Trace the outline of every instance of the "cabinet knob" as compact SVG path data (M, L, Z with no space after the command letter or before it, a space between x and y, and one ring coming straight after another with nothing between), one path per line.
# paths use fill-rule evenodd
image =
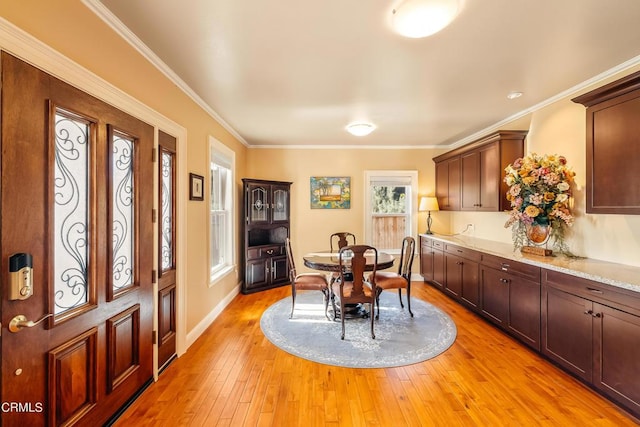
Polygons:
M595 318L600 318L602 317L602 313L595 313L591 315Z
M500 281L501 282L505 284L507 284L511 281L509 279L501 278Z
M584 312L584 314L591 315L593 315L593 311L592 310L588 310Z

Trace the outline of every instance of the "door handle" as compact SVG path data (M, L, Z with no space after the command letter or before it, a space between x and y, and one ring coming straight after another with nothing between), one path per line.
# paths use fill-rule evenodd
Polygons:
M10 332L16 333L20 331L24 328L31 328L39 324L48 318L53 316L53 314L47 314L38 320L34 322L29 320L23 315L18 315L11 319L10 323L8 328Z

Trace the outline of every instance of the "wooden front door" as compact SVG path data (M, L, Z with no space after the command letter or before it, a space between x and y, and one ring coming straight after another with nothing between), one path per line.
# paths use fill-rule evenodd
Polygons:
M159 170L159 200L160 210L159 233L160 238L158 263L159 269L158 292L158 365L161 369L167 365L176 354L176 218L176 138L159 131L159 149L160 153Z
M152 378L153 270L153 198L152 127L3 52L2 57L1 222L0 237L2 292L1 314L2 330L1 340L2 425L101 425ZM24 271L18 272L17 285L12 285L11 269L16 269L14 254L26 254L20 260L32 260L31 287Z

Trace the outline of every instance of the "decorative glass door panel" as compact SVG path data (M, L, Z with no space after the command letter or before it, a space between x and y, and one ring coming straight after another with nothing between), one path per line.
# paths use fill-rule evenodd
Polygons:
M89 205L88 189L90 185L89 178L90 163L89 162L91 125L89 121L76 115L57 108L55 114L54 144L53 205L54 229L53 233L54 283L54 314L57 316L88 303L88 289L89 283L87 273L89 258L89 220L88 215Z
M135 139L117 131L110 131L111 151L111 163L110 185L111 193L111 227L112 231L111 248L111 291L116 294L135 284L135 266L134 262L135 240L136 195L134 178L135 154Z
M267 198L268 195L266 187L252 187L250 190L250 197L249 216L248 221L252 223L259 222L264 222L268 221L268 214L269 202Z
M160 220L161 234L161 252L160 259L162 272L174 267L173 233L174 224L173 211L173 188L174 166L174 154L168 151L162 150L161 159L161 216Z
M288 191L281 189L276 189L273 191L272 208L272 212L273 216L272 220L275 222L284 221L288 221L288 213L289 209L288 204Z

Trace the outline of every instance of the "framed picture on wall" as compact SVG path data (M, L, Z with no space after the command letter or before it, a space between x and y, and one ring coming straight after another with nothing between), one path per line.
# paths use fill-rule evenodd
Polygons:
M189 176L189 200L204 201L204 177L196 174L190 173Z
M312 209L350 209L350 177L310 177L310 201Z

